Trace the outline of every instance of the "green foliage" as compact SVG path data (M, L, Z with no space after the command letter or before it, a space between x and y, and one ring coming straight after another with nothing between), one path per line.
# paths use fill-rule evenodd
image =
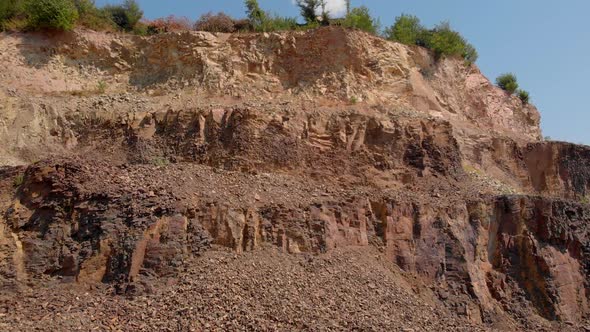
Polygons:
M99 81L97 85L97 89L100 94L104 94L106 92L107 84L105 81Z
M529 103L530 99L530 95L528 91L523 90L519 90L517 93L517 94L519 98L522 102L525 105Z
M24 13L25 4L23 0L0 0L0 24L11 19Z
M261 9L257 0L246 0L245 3L247 9L246 12L247 16L250 21L252 26L255 31L264 31L264 26L267 19L267 13Z
M13 186L16 188L20 187L24 182L24 174L20 174L16 176L13 181Z
M149 31L150 30L148 25L145 23L141 21L137 22L132 31L133 34L140 36L147 36L150 34Z
M267 15L267 19L265 21L263 25L263 31L272 31L291 30L295 30L298 26L296 18L277 16L279 15Z
M78 17L78 13L73 1L71 0L28 0L25 9L28 16L28 24L33 29L45 29L70 30L74 28Z
M365 5L360 7L351 9L346 16L343 23L343 26L353 28L359 29L376 35L380 28L380 23L378 19L374 19L370 14L369 10Z
M115 24L112 20L110 13L103 9L100 9L96 7L94 0L74 0L74 3L77 9L79 15L78 24L87 28L99 31L102 30L112 30L115 28Z
M157 167L162 167L166 166L170 164L170 162L167 158L161 157L156 157L151 160L151 164Z
M246 0L245 2L247 15L252 29L257 32L266 32L284 30L293 30L297 28L297 21L295 18L285 17L270 14L260 8L257 0Z
M515 75L511 73L506 73L508 74L503 74L499 76L496 80L497 85L504 90L510 93L511 94L515 93L518 89L519 86L517 82L517 79Z
M399 42L408 45L416 45L428 48L434 51L437 58L444 56L460 56L464 58L468 64L473 63L478 59L478 54L473 45L469 44L461 34L453 30L448 23L441 23L433 29L429 30L422 26L419 19L415 16L404 14L396 18L395 24L385 30L384 37L390 40Z
M476 62L479 56L477 51L473 45L469 43L466 43L464 49L462 56L466 61L468 64L472 64Z
M423 37L426 29L420 24L420 20L415 16L403 14L401 16L397 17L394 24L390 27L386 29L384 34L386 39L402 43L407 45L411 45L418 44L420 37Z
M429 42L430 48L434 51L436 56L440 57L444 55L449 56L464 56L465 52L465 48L467 44L464 38L457 32L451 29L449 23L442 23L435 28Z
M322 16L327 14L325 10L325 0L297 0L296 3L300 10L301 15L307 23L317 22L317 17L318 10L321 6L323 8L322 12Z
M125 31L133 31L138 22L140 21L143 16L143 12L135 0L127 0L121 5L107 5L102 9L109 15L111 20L121 29Z

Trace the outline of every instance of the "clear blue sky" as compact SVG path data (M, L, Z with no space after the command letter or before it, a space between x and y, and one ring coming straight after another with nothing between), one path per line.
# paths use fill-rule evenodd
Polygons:
M446 19L471 42L476 46L480 55L477 64L492 81L501 73L512 72L516 74L523 89L530 91L533 102L541 112L544 135L560 140L590 144L590 104L585 98L590 96L590 66L588 62L590 58L590 0L495 0L491 1L477 0L352 0L352 6L367 5L374 15L380 18L384 26L389 26L400 13L416 14L426 26L431 26ZM243 0L138 0L148 19L170 15L186 16L194 19L209 11L223 11L235 17L244 16ZM262 8L287 16L297 16L298 12L292 0L259 0ZM116 0L96 0L98 5L121 2Z

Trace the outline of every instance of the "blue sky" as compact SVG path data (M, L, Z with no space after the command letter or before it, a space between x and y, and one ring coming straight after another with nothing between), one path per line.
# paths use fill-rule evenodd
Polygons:
M496 0L490 1L478 0L352 0L352 6L366 5L381 21L384 26L391 25L397 15L404 13L417 15L427 27L446 20L477 47L480 56L477 64L492 81L501 73L512 72L516 74L522 88L529 91L533 102L541 112L544 135L560 140L590 144L590 104L583 98L590 97L590 64L590 28L588 17L590 10L590 0ZM170 15L186 16L194 19L209 11L223 11L235 17L245 16L242 0L138 0L148 19ZM297 16L298 12L292 0L258 0L263 8L287 16ZM96 0L97 4L120 3L116 0ZM329 0L337 4L344 0Z

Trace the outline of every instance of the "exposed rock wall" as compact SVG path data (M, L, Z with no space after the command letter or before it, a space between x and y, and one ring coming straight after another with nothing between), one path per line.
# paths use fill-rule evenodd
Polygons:
M337 28L323 28L310 31L261 34L176 33L145 37L78 31L66 34L3 34L0 40L0 81L16 85L0 93L0 164L32 163L27 167L0 168L0 280L5 290L58 277L67 282L112 284L120 292L134 293L150 281L179 275L192 258L211 248L242 253L268 247L296 255L330 254L343 247L377 247L391 264L427 284L449 308L475 322L510 330L525 326L535 316L581 328L589 315L590 246L587 228L590 148L563 143L540 141L539 112L493 86L476 67L455 59L435 60L425 49L392 43L360 32Z
M47 275L69 277L80 282L116 282L121 286L151 277L172 275L182 267L186 259L207 249L211 244L229 248L239 253L271 244L291 253L321 253L345 246L379 246L398 267L439 285L455 297L478 303L470 312L474 319L485 320L512 302L520 291L544 317L578 323L588 314L589 247L588 232L584 226L590 214L587 206L537 197L515 196L437 205L400 198L370 198L356 197L322 200L307 206L291 207L279 204L234 205L230 203L182 200L175 193L155 193L114 184L99 188L91 187L95 176L126 177L115 168L97 176L88 164L72 161L53 163L42 163L29 168L16 200L5 215L4 237L10 234L22 245L22 253L15 251L13 257L4 257L3 265L12 265L12 271L23 273L21 279L36 279Z
M1 54L2 80L11 86L9 102L2 106L7 114L0 124L8 136L3 141L9 142L16 134L11 127L30 118L42 124L40 128L28 126L19 134L27 141L35 135L52 139L36 143L40 151L55 145L75 146L77 133L70 131L66 113L83 111L85 116L103 107L106 100L98 100L94 105L75 104L58 99L49 106L37 105L26 98L39 93L85 97L103 93L101 89L115 92L138 91L152 97L140 108L162 110L155 106L164 96L171 99L166 104L179 103L177 92L205 93L207 97L233 98L241 103L251 100L301 100L335 102L366 102L387 109L402 109L443 118L452 124L463 153L470 157L474 154L473 147L479 141L494 134L511 137L519 142L540 139L539 114L532 105L524 105L515 97L509 96L489 82L475 66L468 66L456 59L447 59L436 62L426 50L390 42L362 33L339 28L327 28L304 32L290 32L266 34L212 34L200 32L173 33L146 38L84 31L49 36L40 34L4 34L0 44L5 51ZM24 114L14 108L31 109ZM46 115L37 113L49 107ZM187 107L181 101L181 109Z

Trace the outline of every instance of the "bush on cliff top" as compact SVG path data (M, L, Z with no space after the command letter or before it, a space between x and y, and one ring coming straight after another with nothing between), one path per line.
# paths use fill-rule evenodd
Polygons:
M26 4L25 9L28 15L28 23L30 28L35 29L46 29L69 30L73 29L78 18L78 12L72 0L29 0Z
M528 91L523 90L519 89L519 85L515 74L509 73L500 75L496 80L496 85L507 92L511 95L516 94L523 104L527 105L530 101L530 95Z
M365 6L361 6L350 10L344 19L342 25L345 27L353 28L362 30L376 35L379 31L381 26L379 20L374 18L370 14L369 9Z
M113 21L111 16L106 10L97 8L93 0L74 0L74 3L77 9L79 16L77 24L93 30L100 31L110 31L116 29L116 25Z
M419 40L420 36L424 33L424 27L420 24L420 20L415 16L403 14L401 16L397 17L395 23L384 31L384 35L387 39L409 45L415 45L419 44Z
M135 26L136 26L143 16L143 12L138 4L135 0L127 0L121 5L108 5L101 9L110 15L111 19L121 30L130 32L134 30Z
M507 73L499 76L496 80L497 85L502 89L510 93L510 94L514 94L517 90L519 86L517 82L517 79L515 75L511 73Z
M518 96L519 98L524 104L528 104L530 101L530 95L528 91L523 90L519 90L518 92Z
M459 33L451 28L449 23L444 22L430 30L421 25L420 20L414 16L404 14L396 18L395 23L384 31L384 37L390 40L399 42L408 45L418 45L432 50L437 58L445 56L459 56L465 59L469 63L473 63L478 59L478 54L475 48Z
M233 18L221 12L217 14L209 13L203 15L198 19L194 25L194 29L198 31L219 32L226 33L230 33L236 31L235 23Z

